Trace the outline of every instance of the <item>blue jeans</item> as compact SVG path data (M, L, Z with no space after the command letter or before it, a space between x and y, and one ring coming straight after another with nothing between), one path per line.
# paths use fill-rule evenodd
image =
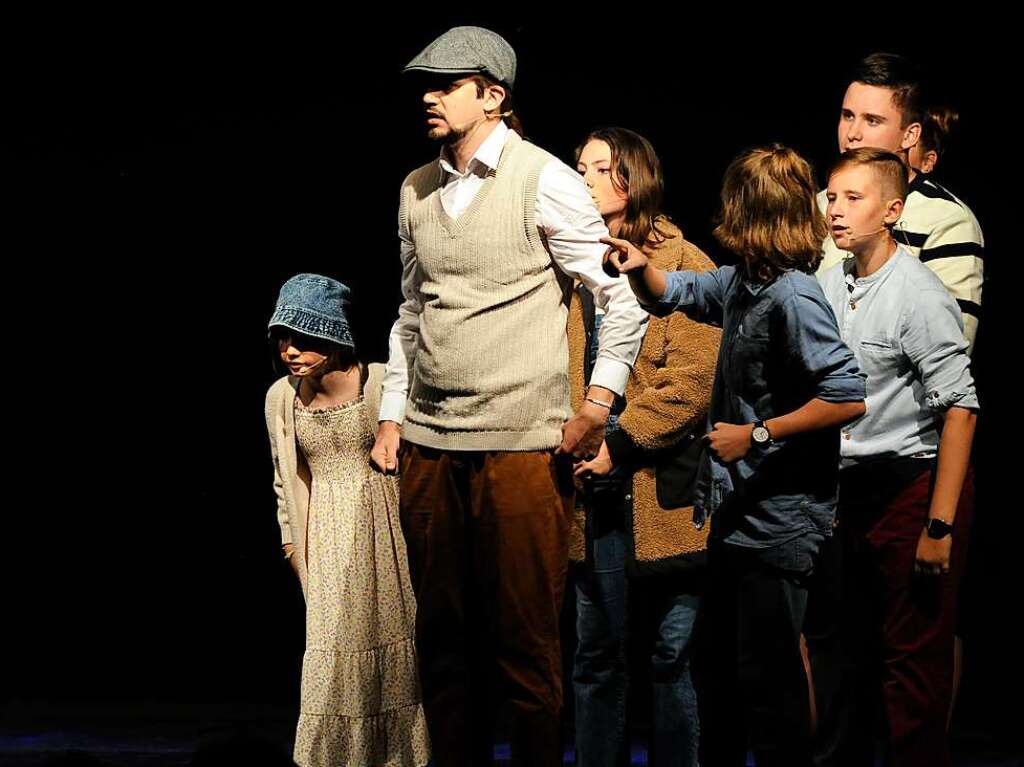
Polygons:
M629 742L626 725L627 657L627 599L625 514L619 502L589 504L586 527L587 561L576 572L577 624L578 644L574 660L573 679L575 695L577 763L586 767L629 765ZM693 767L697 762L698 721L696 697L690 673L690 642L700 596L683 591L671 578L646 578L633 584L639 591L634 601L643 602L644 613L654 624L654 640L651 655L653 729L649 764Z

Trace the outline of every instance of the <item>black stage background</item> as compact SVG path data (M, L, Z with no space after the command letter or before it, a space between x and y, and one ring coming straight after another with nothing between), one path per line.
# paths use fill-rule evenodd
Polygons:
M668 209L687 235L722 263L728 259L710 236L722 173L732 157L747 146L780 140L804 153L822 172L836 153L835 127L848 64L876 49L909 53L931 66L963 113L962 139L935 175L973 207L987 235L985 313L974 363L985 410L977 441L978 510L965 596L967 656L957 733L1012 743L1021 716L1018 638L1008 629L1020 606L1020 512L1015 478L1021 441L1014 287L1021 277L1008 185L1017 137L1007 68L1013 52L996 35L1003 22L992 19L935 33L922 20L895 25L801 24L749 17L739 24L656 17L619 21L591 10L575 22L465 14L414 21L395 12L374 21L278 20L87 19L52 29L50 19L7 29L20 45L12 67L14 140L8 156L19 180L10 225L28 235L9 251L16 387L8 409L13 488L5 593L8 650L2 684L9 713L90 700L107 706L164 703L296 702L303 637L302 596L280 555L262 406L272 375L264 328L281 281L299 271L325 272L350 284L359 302L362 351L381 361L400 296L396 223L398 185L407 171L437 154L421 127L418 96L403 85L399 68L437 34L457 23L487 24L507 37L520 54L516 99L529 138L570 162L573 146L589 128L609 123L629 126L650 138L665 164Z

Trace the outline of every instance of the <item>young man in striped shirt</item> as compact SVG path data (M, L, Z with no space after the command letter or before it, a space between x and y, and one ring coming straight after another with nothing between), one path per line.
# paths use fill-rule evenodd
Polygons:
M861 61L844 96L838 126L838 143L840 152L862 147L885 149L899 155L910 167L910 187L901 219L892 232L896 241L935 272L957 302L963 315L966 337L972 350L977 331L982 297L984 241L980 225L968 206L944 188L910 166L910 155L921 139L924 103L921 75L910 61L895 54L875 53ZM827 238L820 273L851 255ZM823 212L827 202L823 191L817 199Z

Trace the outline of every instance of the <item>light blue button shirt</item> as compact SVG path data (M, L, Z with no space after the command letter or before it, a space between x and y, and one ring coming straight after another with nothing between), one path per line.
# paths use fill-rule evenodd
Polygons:
M852 257L819 274L822 287L835 313L843 340L853 350L862 371L867 374L866 414L842 429L841 452L843 467L870 459L914 456L925 457L937 455L940 416L952 405L975 410L979 409L959 308L937 275L899 246L895 254L877 271L866 278L855 278L855 261Z

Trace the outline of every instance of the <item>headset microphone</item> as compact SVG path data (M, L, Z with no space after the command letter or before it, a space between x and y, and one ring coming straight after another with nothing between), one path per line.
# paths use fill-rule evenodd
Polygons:
M483 117L463 123L451 125L452 132L458 135L467 135L471 130L475 130L479 125L490 119L500 119L511 116L514 111L510 111L492 114L485 112Z
M852 233L847 235L847 238L851 240L862 239L866 237L871 236L878 233L886 230L888 228L883 226L883 227L868 232L857 234Z

